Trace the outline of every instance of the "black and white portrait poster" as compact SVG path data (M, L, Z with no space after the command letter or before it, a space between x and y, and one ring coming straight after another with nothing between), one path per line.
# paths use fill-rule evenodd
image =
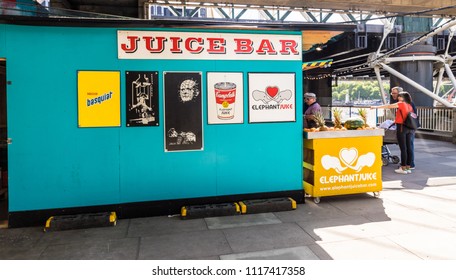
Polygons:
M201 87L202 74L199 72L164 72L164 88L165 110L165 151L178 151L199 150L203 150L202 104Z
M127 111L126 109L127 126L159 126L158 85L158 72L153 72L126 71L126 101Z

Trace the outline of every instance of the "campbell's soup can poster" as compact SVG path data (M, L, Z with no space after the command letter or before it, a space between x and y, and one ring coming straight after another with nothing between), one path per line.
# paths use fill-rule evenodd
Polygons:
M208 122L210 124L224 124L243 123L244 119L243 112L243 101L244 97L243 82L243 73L239 72L207 72L207 78Z

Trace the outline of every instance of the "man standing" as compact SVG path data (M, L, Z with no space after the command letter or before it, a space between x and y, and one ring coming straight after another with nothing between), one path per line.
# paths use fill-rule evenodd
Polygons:
M304 113L304 128L316 128L317 124L314 118L314 115L318 112L322 113L320 105L316 102L316 95L313 93L305 93L304 96L306 105L308 106Z
M402 92L404 88L397 86L391 89L390 104L393 104L398 102L398 96L399 92Z

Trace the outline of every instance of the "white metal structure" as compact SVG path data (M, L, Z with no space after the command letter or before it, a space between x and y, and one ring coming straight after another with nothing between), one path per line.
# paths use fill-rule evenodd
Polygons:
M451 19L451 20L429 32L397 48L384 54L380 53L381 45L377 52L370 55L368 59L367 65L374 69L378 80L381 81L380 72L380 68L382 68L389 73L414 87L447 107L456 107L448 101L438 96L439 86L442 82L444 71L451 81L454 88L456 88L456 79L450 68L455 58L449 55L448 54L449 45L454 34L456 23L456 19ZM402 74L388 65L389 63L396 62L400 62L419 61L432 61L438 68L439 66L436 90L433 92L427 89L418 83ZM445 54L440 56L435 55L417 56L410 56L390 57L393 55L407 48L425 40L447 29L450 31L450 38L448 41ZM385 25L385 31L383 37L382 43L391 30L392 30L391 25ZM384 92L381 82L379 84L382 91L383 102L386 103Z

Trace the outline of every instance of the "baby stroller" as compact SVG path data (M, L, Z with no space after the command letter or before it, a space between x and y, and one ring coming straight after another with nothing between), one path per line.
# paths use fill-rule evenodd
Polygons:
M400 162L400 158L396 155L392 155L387 145L390 144L398 144L396 132L395 127L395 123L392 123L385 128L385 133L383 138L382 153L382 160L383 166L387 166L390 162L394 164L396 164Z

